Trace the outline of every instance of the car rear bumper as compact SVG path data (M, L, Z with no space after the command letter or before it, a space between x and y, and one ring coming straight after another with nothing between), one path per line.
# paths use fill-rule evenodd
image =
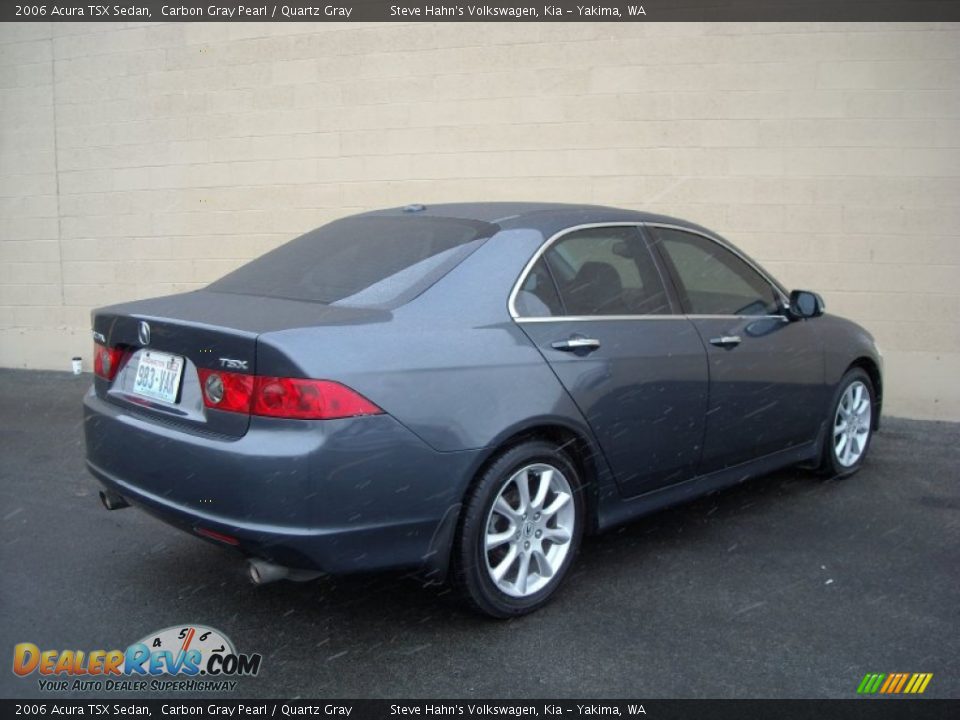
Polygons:
M449 529L477 460L478 452L438 453L388 415L325 421L303 421L253 417L248 431L241 439L207 435L161 422L99 398L92 390L83 401L88 470L108 489L164 521L193 534L206 530L233 538L241 552L290 567L339 573L425 565L443 570L449 549Z

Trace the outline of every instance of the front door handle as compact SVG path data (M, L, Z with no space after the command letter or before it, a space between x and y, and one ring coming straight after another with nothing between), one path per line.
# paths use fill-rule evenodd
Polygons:
M553 348L560 351L593 350L600 347L600 341L596 339L575 336L565 340L557 341L552 343Z
M712 345L720 347L731 348L739 345L742 341L741 337L736 335L726 335L713 338L709 341Z

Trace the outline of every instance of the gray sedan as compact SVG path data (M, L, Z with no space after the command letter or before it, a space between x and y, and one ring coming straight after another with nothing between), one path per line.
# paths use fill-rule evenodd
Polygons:
M87 466L104 487L100 498L109 510L133 505L206 540L234 547L247 557L254 582L412 566L437 579L450 579L474 608L499 618L524 614L548 602L568 572L583 536L784 466L799 464L836 477L860 468L880 419L882 358L869 332L847 320L826 314L819 294L787 289L730 243L694 223L647 213L595 206L519 203L477 203L397 208L347 217L300 236L198 291L94 310L95 381L85 400Z

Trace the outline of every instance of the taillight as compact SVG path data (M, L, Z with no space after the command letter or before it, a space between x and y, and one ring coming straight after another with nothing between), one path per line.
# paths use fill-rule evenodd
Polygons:
M96 375L109 381L113 380L121 366L125 351L121 348L117 347L109 348L99 343L94 343L94 371Z
M247 375L203 369L199 369L199 375L206 407L227 411L282 418L309 419L333 419L368 415L383 414L382 409L351 389L334 381Z
M208 407L227 411L249 413L254 389L254 376L203 369L198 369L200 381L203 392L204 403Z
M306 419L330 419L379 414L383 411L365 398L349 388L333 381L272 377L257 377L252 413L258 415Z

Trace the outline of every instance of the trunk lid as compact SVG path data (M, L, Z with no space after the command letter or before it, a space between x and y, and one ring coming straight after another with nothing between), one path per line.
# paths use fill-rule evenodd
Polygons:
M296 358L279 358L273 353L258 359L257 338L262 333L309 326L362 323L390 318L390 313L380 310L328 306L316 303L201 290L194 292L116 305L95 310L92 315L94 340L110 348L122 348L125 354L119 371L111 382L96 376L95 386L98 396L158 422L181 425L196 431L231 437L241 437L249 428L250 416L245 413L223 411L205 407L198 370L205 369L252 375L288 375L296 365Z

